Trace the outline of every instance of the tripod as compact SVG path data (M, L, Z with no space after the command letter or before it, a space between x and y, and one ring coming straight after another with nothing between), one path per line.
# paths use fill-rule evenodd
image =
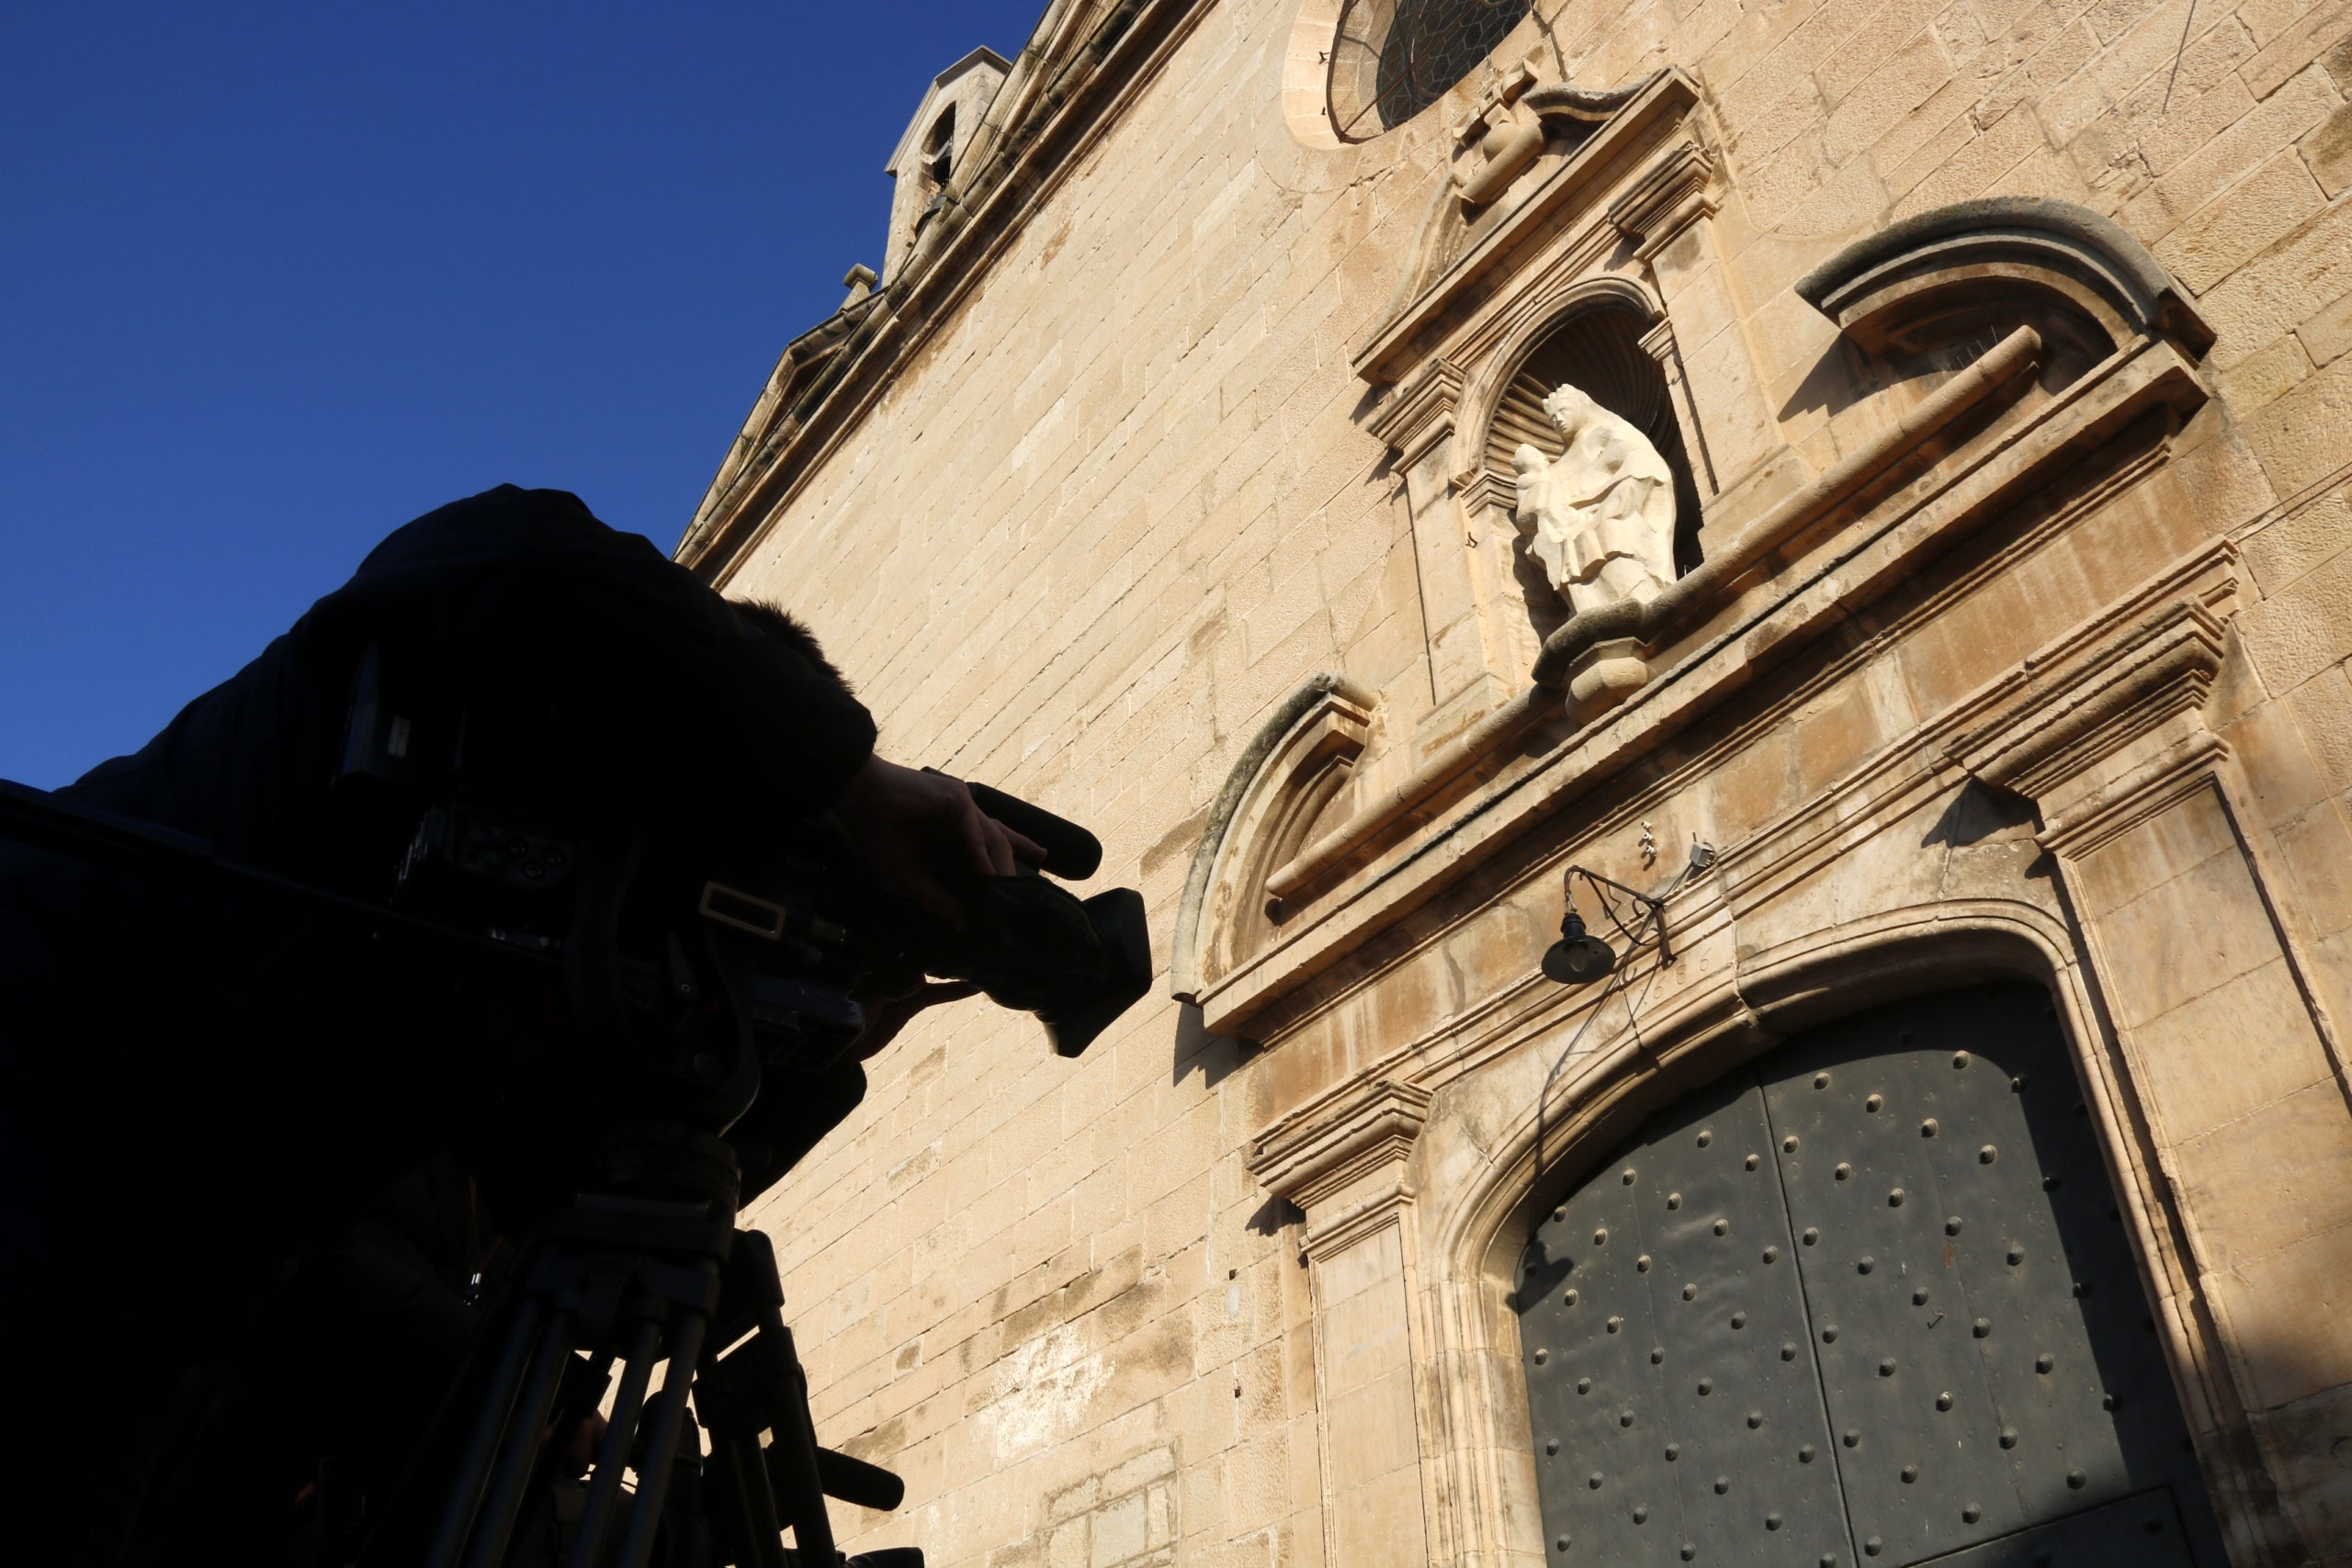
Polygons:
M525 1249L395 1503L358 1559L366 1567L503 1568L526 1540L565 1568L922 1568L919 1549L892 1549L842 1560L831 1536L826 1496L888 1510L903 1499L903 1483L888 1471L818 1446L771 1245L762 1233L733 1228L738 1176L732 1150L720 1140L672 1124L626 1129L608 1147L605 1186L549 1217ZM610 1414L573 1518L555 1517L564 1436L580 1429L611 1392Z

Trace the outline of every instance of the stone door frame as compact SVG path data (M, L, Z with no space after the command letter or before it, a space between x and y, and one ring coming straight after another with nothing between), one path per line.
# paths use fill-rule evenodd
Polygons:
M1653 1111L1812 1026L1881 1002L1994 978L2025 978L2048 988L2075 1061L2096 1138L2122 1206L2137 1265L2217 1506L2228 1517L2270 1488L2258 1460L2218 1416L2236 1408L2211 1316L2199 1308L2182 1254L2180 1220L2159 1169L2078 936L2062 923L2014 904L1999 909L1921 907L1829 929L1743 965L1737 976L1634 1031L1622 1025L1589 1053L1593 1067L1539 1110L1533 1103L1487 1149L1449 1109L1450 1095L1387 1078L1360 1087L1299 1138L1261 1141L1260 1176L1303 1207L1299 1247L1310 1278L1327 1562L1358 1568L1375 1559L1340 1549L1372 1501L1330 1483L1349 1472L1348 1449L1407 1439L1419 1472L1412 1496L1377 1488L1384 1529L1418 1524L1419 1543L1397 1540L1394 1562L1490 1565L1545 1563L1517 1314L1511 1310L1517 1261L1538 1217ZM1382 1320L1409 1344L1411 1432L1374 1434L1363 1429L1366 1401L1350 1409L1338 1369ZM1517 1032L1523 1047L1574 1027L1566 1009ZM1386 1287L1395 1292L1369 1312L1364 1300Z

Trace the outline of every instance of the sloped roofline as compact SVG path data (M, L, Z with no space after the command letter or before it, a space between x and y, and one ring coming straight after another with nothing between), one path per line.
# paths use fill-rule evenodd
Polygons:
M797 360L779 365L673 553L674 558L707 581L723 584L889 382L890 373L931 339L1040 207L1054 197L1086 147L1123 113L1209 7L1212 0L1048 0L1038 27L1000 85L942 195L945 201L899 268L856 313L838 345L802 391Z

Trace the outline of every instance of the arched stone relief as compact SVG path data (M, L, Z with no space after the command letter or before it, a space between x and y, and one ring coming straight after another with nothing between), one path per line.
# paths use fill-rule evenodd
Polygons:
M1307 841L1319 818L1339 800L1369 741L1377 698L1342 675L1326 672L1306 683L1276 710L1236 762L1211 811L1191 864L1172 937L1170 995L1196 1005L1216 981L1272 935L1278 918L1265 893L1266 880Z
M1891 375L1947 374L2018 326L2032 326L2043 343L2042 389L2053 393L2114 355L2144 343L2164 342L2194 364L2215 338L2177 285L2140 243L2112 220L2069 203L2039 197L2007 197L1968 201L1920 213L1849 246L1794 284L1795 292L1838 324L1844 336Z

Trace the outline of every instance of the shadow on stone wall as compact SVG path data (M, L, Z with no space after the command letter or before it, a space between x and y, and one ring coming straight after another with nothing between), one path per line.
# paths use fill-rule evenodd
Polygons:
M1258 1053L1259 1047L1249 1042L1207 1031L1198 1005L1180 1002L1172 1055L1171 1084L1181 1085L1188 1075L1197 1070L1203 1076L1204 1089L1213 1089Z

